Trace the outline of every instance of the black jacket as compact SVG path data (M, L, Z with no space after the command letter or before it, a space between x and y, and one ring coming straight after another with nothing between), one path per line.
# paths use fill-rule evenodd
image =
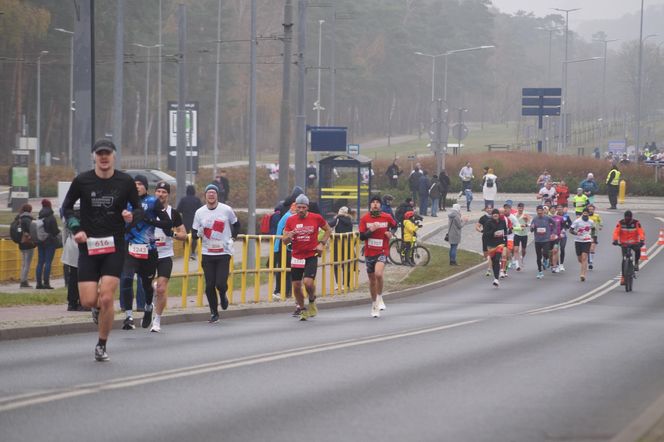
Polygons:
M34 219L29 212L24 212L19 215L20 223L21 228L22 232L30 232L30 227L31 223ZM19 250L28 250L36 248L34 241L28 244L18 243Z
M55 245L56 240L56 236L60 233L54 213L51 207L43 207L39 213L38 218L43 220L44 224L44 229L49 235L47 239L42 243L46 246L50 246Z
M448 190L450 185L450 180L449 176L445 174L441 174L439 177L439 181L441 186L441 190L442 192L447 193Z
M193 195L187 195L182 198L179 203L176 210L182 215L183 223L187 232L190 232L193 224L193 220L195 212L203 205L201 201L197 196Z
M337 215L329 224L331 228L334 228L334 233L347 233L353 231L353 225L352 220L349 216Z

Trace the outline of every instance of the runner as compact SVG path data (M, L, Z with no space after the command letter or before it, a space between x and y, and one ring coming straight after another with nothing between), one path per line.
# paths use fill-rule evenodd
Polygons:
M148 181L144 175L138 175L134 178L144 215L144 219L131 227L125 238L128 244L127 249L127 254L124 261L123 273L130 275L136 273L144 291L145 297L144 314L142 320L142 328L150 327L152 320L154 288L152 283L156 273L158 261L158 255L155 237L155 226L167 230L172 229L172 222L161 203L157 198L148 194ZM127 290L122 293L124 297L123 302L126 317L123 326L123 330L130 330L135 328L131 310L132 306L131 292ZM127 210L131 210L133 206L129 204Z
M95 361L109 361L106 347L113 321L113 298L118 286L125 255L124 235L126 222L135 223L142 219L143 214L135 183L130 176L114 169L116 147L111 141L102 139L97 141L91 149L94 156L94 169L80 174L74 178L65 198L62 207L68 228L73 234L80 251L78 264L79 292L82 306L93 308L93 321L99 325L99 337L94 353ZM74 205L80 199L80 218L75 216ZM130 202L135 209L133 213L125 209Z
M547 181L544 187L540 189L537 195L537 199L543 200L543 202L548 200L554 202L557 195L557 190L551 181Z
M508 228L504 217L501 216L498 209L492 209L490 220L483 225L483 241L487 247L487 255L491 258L493 277L494 275L493 286L499 288L500 266L503 252L506 245L506 240L508 233Z
M568 236L567 231L570 227L572 222L567 212L567 209L565 205L559 202L557 209L556 216L561 218L560 225L560 229L558 233L558 247L559 245L558 259L559 263L557 269L558 272L564 272L565 270L564 264L566 253L566 245Z
M594 258L595 252L598 242L598 232L601 231L603 226L601 217L595 212L595 208L594 204L589 204L588 207L589 214L589 218L593 221L594 225L591 235L593 240L591 244L588 260L588 266L591 271L594 266Z
M167 182L161 181L156 185L155 195L172 221L173 229L167 229L155 228L155 235L158 254L156 289L156 299L155 312L152 323L151 332L161 332L161 316L167 304L167 289L173 266L172 256L174 256L173 239L181 241L185 241L187 237L187 233L180 213L169 204L170 186Z
M501 263L501 273L500 275L501 279L507 277L509 268L512 264L512 255L514 248L514 235L513 230L515 225L519 223L515 213L512 213L512 201L507 199L503 206L501 215L505 221L508 228L508 233L506 243L506 247L503 252Z
M588 208L584 208L581 217L577 218L572 224L569 231L576 236L575 241L575 247L578 260L581 265L580 274L580 279L582 282L586 280L586 275L588 264L588 256L592 242L592 238L591 234L594 224L590 219L589 216Z
M517 206L517 211L516 215L517 223L515 223L513 227L514 235L514 242L513 259L517 271L521 271L525 263L524 258L525 259L528 240L528 230L531 220L531 216L524 211L525 207L524 203L520 202Z
M639 264L641 253L639 249L645 245L645 233L639 221L633 218L633 214L630 210L624 211L624 218L618 221L613 233L613 245L621 245L622 254L624 255L627 248L631 248L634 253L635 271L639 271ZM624 285L624 276L621 276L621 285Z
M317 269L318 257L327 243L331 233L331 229L325 220L318 214L309 212L309 198L303 194L296 198L296 214L288 218L284 231L283 239L284 245L292 244L291 272L292 276L293 291L296 299L299 320L304 321L317 315L315 288L315 280ZM303 284L308 298L308 308L304 309L304 299ZM318 230L323 228L324 232L322 239L318 241Z
M557 204L562 204L564 208L568 207L568 202L570 195L568 187L563 179L556 185L557 199Z
M482 234L484 229L484 225L491 219L492 207L486 205L485 210L485 214L482 215L478 221L475 226L476 231ZM492 260L488 253L487 245L483 234L482 236L482 248L484 256L487 261L487 267L486 276L491 276L492 272Z
M209 184L205 189L205 205L198 209L195 214L192 226L192 238L202 237L202 265L206 286L206 295L211 314L209 323L218 323L219 319L217 291L221 304L222 310L226 310L229 303L227 293L230 260L233 253L233 241L239 232L240 224L235 213L231 207L219 201L219 188L213 184Z
M534 235L535 246L537 266L538 268L537 279L542 279L544 266L543 263L543 259L548 259L549 253L549 249L554 227L554 222L549 216L545 214L543 206L539 205L536 207L537 215L532 219L530 228Z
M396 228L396 221L388 214L381 211L381 198L375 194L370 200L370 211L362 217L359 223L360 240L365 241L365 249L366 269L370 283L370 293L372 301L371 316L375 318L380 317L380 311L386 308L382 298L383 282L383 273L389 251L389 240L393 237L390 228Z
M580 186L577 190L577 194L573 197L572 201L576 216L579 217L581 216L584 208L586 208L589 203L589 199L587 195L586 195Z

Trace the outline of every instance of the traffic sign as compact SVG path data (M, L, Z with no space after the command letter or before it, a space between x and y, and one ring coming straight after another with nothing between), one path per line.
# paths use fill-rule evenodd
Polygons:
M522 96L533 96L537 97L542 96L562 96L562 88L522 88Z
M360 147L360 145L358 144L348 144L347 149L347 154L350 155L359 155Z
M522 110L522 116L560 116L560 107L543 108L537 107L528 108L530 107L523 107Z
M541 96L539 97L522 97L522 105L525 106L561 106L561 97L547 97Z
M466 138L468 136L469 130L467 126L463 124L458 123L453 126L452 129L453 138L457 139L458 140L462 140Z

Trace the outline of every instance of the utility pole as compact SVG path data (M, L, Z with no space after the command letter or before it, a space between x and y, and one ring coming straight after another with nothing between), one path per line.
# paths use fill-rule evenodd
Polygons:
M36 93L37 99L36 120L36 129L37 139L35 155L36 176L35 183L36 197L40 197L40 181L41 149L41 57L46 54L48 54L48 51L41 51L37 59L37 89Z
M290 116L291 59L292 51L292 0L286 0L284 8L284 20L283 25L284 31L283 52L282 93L280 123L280 144L278 166L279 164L279 171L278 198L284 199L288 196L289 186L290 132L291 127Z
M314 108L316 111L317 118L316 123L320 128L321 122L321 111L324 110L321 103L321 85L322 63L322 26L325 22L325 20L319 20L319 38L318 51L317 84L317 97L316 102Z
M162 36L162 0L159 0L159 19L158 42L158 71L157 75L158 89L158 101L157 124L157 169L161 170L162 164L162 49L163 45Z
M122 129L123 125L123 84L124 54L124 0L117 0L115 44L114 76L113 91L113 141L117 149L116 156L117 167L121 168L121 161L123 149L123 133Z
M328 116L329 126L335 126L336 98L336 18L336 0L332 0L332 11L331 34L330 61L330 100Z
M306 71L304 59L306 44L306 0L298 0L298 13L299 17L298 36L298 98L296 122L296 139L295 162L295 184L303 189L306 187L306 162L307 158L306 141L305 87Z
M643 44L644 43L643 34L643 26L644 4L644 0L641 0L640 21L639 55L638 60L638 75L637 79L638 83L637 87L636 108L636 126L635 149L636 160L638 161L640 148L641 111L642 81Z
M73 113L74 111L73 92L74 84L73 80L74 74L74 32L66 30L62 28L54 28L55 31L61 32L69 35L70 39L70 83L69 104L68 108L70 117L68 131L68 159L67 163L71 166L74 166L73 157L73 121L74 117Z
M219 0L218 5L217 30L216 55L216 66L215 95L214 126L213 157L213 179L216 179L217 175L218 152L219 146L219 118L220 96L220 56L221 34L221 21L222 1Z
M257 29L256 25L257 15L257 0L251 0L251 35L250 64L251 68L250 85L250 138L249 161L249 190L248 213L248 222L247 231L248 235L256 235L256 136L257 129L256 100L257 76ZM248 263L253 268L255 252L255 243L250 241L249 246Z
M180 201L185 194L186 177L185 146L186 142L185 125L185 90L186 84L185 80L186 68L185 59L186 35L186 10L184 4L179 4L178 8L178 98L177 121L177 137L176 160L176 165L177 201Z

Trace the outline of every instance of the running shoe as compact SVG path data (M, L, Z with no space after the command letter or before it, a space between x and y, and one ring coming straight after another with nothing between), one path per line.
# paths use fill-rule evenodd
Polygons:
M160 317L156 315L155 316L152 322L151 332L159 333L161 331L160 322Z
M537 279L542 279L543 277L543 272L538 272L537 275Z
M95 360L99 362L104 362L109 361L109 357L106 351L106 350L105 346L100 345L96 345L95 350Z
M295 310L292 314L293 317L299 317L301 313L304 309L303 307L297 306Z
M559 267L559 272L565 272L565 269L563 264L560 264Z
M585 276L581 275L583 276L580 276L580 281L583 282L586 280Z
M493 286L495 287L499 287L500 284L498 279L494 279L493 282Z
M207 321L211 324L220 322L219 321L219 316L216 312L215 314L212 314L209 321Z
M559 272L559 270L557 266L553 266L551 269L552 273L554 273L554 274Z
M506 276L506 275L505 271L500 271L499 276L500 279L504 279Z
M516 271L521 271L521 265L520 267L517 263Z
M301 309L299 316L299 320L302 321L306 321L308 318L309 317L308 312L306 309Z
M637 260L634 265L634 271L638 272L639 270L639 263Z
M315 302L310 301L308 305L307 312L307 314L308 318L312 318L316 316L318 312L318 310Z
M94 306L91 310L92 317L93 323L98 324L99 314L99 309L95 307Z
M151 305L146 305L143 316L141 326L142 324L142 328L148 328L150 325L152 321L153 306Z
M588 264L588 269L591 270L593 270L593 264L591 263Z
M372 303L371 313L371 317L375 318L379 318L380 316L380 308L378 303L377 301Z
M274 292L272 295L272 299L275 301L277 301L281 300L281 296L279 292Z
M134 322L133 317L128 317L124 320L122 329L125 330L131 330L135 329L135 325Z
M227 310L229 305L229 300L225 293L221 298L221 304L222 310Z
M492 275L492 271L491 270L487 270L485 274L485 276L489 277L490 276Z
M377 296L377 300L379 307L379 309L382 311L386 310L386 306L384 302L382 294Z

